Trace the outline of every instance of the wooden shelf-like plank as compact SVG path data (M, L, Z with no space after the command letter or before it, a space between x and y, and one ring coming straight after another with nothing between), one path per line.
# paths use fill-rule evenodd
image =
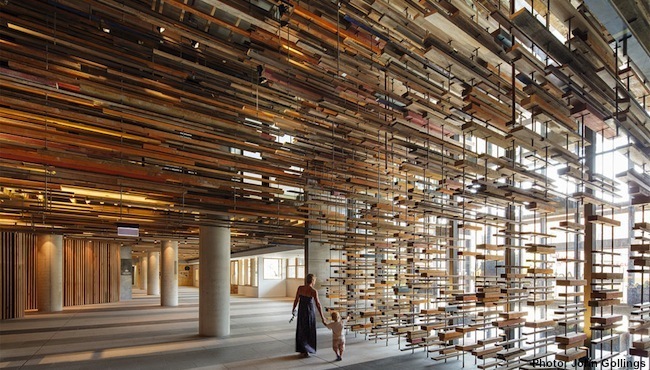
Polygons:
M588 222L599 224L606 226L611 226L616 227L621 225L620 221L618 221L614 219L598 215L593 215L588 217Z

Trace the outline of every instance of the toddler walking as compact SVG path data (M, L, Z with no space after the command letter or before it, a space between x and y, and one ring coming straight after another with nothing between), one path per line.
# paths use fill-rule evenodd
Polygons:
M345 340L344 327L347 322L347 318L342 320L338 312L334 311L331 315L333 322L329 323L323 322L325 326L331 330L333 335L332 340L332 347L334 351L337 356L336 361L341 361L342 357L345 347Z

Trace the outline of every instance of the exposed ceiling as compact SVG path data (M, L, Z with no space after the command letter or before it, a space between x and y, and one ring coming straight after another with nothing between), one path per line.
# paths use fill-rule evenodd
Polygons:
M402 0L378 1L268 1L166 0L140 1L9 0L0 6L0 189L0 228L15 230L57 231L76 236L132 241L115 235L117 223L139 224L142 242L172 237L196 244L200 225L231 225L234 252L263 247L300 248L304 243L306 221L321 225L310 237L320 238L330 230L354 229L349 215L369 215L374 208L391 207L401 210L363 227L375 228L404 210L403 223L420 214L476 219L453 195L482 176L456 165L468 148L458 135L468 131L507 146L515 139L507 136L515 122L524 123L544 108L530 96L544 94L547 104L562 108L563 116L539 118L568 145L576 140L575 119L585 119L591 127L612 138L617 124L635 136L634 155L641 166L650 142L647 111L650 86L638 69L626 68L627 55L613 56L612 37L581 4L551 6L551 12L538 0L534 15L527 8L510 16L508 2ZM430 203L409 198L418 181L415 176L423 176ZM571 38L565 45L544 28L545 22ZM625 86L614 77L623 73L628 80ZM513 36L525 47L512 47ZM647 11L639 14L647 25Z
M650 8L650 2L633 0L607 1L597 0L586 0L585 3L590 11L615 39L622 41L621 47L624 47L629 54L634 66L646 79L650 78L650 24L649 20Z

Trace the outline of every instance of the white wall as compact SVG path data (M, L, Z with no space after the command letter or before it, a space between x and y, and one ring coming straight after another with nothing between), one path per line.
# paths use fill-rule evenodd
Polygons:
M199 273L198 274L199 269L199 265L192 265L192 270L191 268L190 272L192 276L193 286L195 287L199 287L199 277L198 279Z
M285 279L286 285L286 296L288 297L295 298L295 295L299 286L304 284L304 279L302 278L294 278L290 279Z
M281 259L281 279L264 279L264 262L265 258L259 258L258 265L258 277L259 293L258 297L287 297L287 289L285 280L286 278L286 263L284 259Z
M259 297L258 292L258 287L249 286L243 285L238 285L238 294L244 295L246 297Z

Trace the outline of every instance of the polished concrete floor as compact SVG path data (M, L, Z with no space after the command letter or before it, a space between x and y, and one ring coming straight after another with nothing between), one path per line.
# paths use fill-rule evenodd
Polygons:
M147 296L141 291L134 292L134 300L116 303L66 308L63 312L54 314L29 314L23 319L0 321L0 368L95 369L286 369L297 368L320 369L420 369L433 368L437 370L459 369L462 365L461 361L435 362L421 350L415 353L399 351L394 339L387 346L385 341L377 342L347 333L347 349L342 362L334 362L335 356L331 348L331 334L325 327L318 330L318 353L310 358L300 358L294 351L295 322L289 324L292 299L260 299L231 296L231 336L222 339L198 337L198 288L182 287L179 294L180 306L172 308L160 307L158 296ZM466 368L474 369L473 360L467 360Z

